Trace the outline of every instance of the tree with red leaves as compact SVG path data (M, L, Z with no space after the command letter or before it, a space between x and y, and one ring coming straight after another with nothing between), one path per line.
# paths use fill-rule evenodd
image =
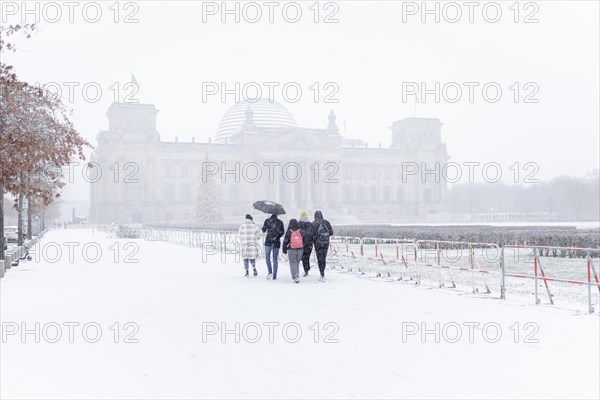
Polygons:
M17 79L12 67L0 61L0 194L10 193L15 196L18 213L18 229L19 245L23 245L23 200L28 199L30 203L46 206L59 195L60 190L64 185L61 167L68 165L74 155L82 160L86 159L83 153L84 147L92 147L76 131L70 119L70 113L58 97ZM8 36L20 31L29 37L35 29L34 25L17 25L0 29L0 53L15 50L15 46L7 41ZM4 213L2 208L0 212L0 259L4 259Z

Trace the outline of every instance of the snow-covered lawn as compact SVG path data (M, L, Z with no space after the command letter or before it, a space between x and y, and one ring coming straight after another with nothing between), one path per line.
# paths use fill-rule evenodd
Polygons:
M136 239L114 239L89 230L50 231L36 250L40 262L29 261L9 270L1 282L0 394L2 398L220 398L391 397L395 398L436 397L600 398L600 314L591 315L513 300L503 301L421 286L360 278L343 272L329 271L326 283L318 283L315 269L297 285L292 283L287 263L281 263L278 281L267 281L264 261L259 261L259 277L245 278L234 256L204 255L201 249ZM22 338L23 328L31 331ZM70 261L69 246L74 250ZM223 337L222 328L230 330Z

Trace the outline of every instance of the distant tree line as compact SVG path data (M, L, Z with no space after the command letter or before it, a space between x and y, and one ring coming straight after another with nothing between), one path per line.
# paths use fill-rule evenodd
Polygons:
M599 170L595 170L583 177L576 177L560 176L549 181L528 185L510 185L498 183L485 183L457 184L449 187L448 198L448 213L496 213L517 212L522 213L541 212L550 213L553 220L560 220L579 221L592 220L596 221L600 219L600 179Z

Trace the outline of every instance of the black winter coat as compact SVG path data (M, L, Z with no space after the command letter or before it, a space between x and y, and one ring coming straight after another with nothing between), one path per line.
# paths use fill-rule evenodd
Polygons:
M305 235L303 235L303 241L304 247L305 249L309 248L313 245L314 241L314 236L315 232L312 223L308 221L300 221L299 224L301 230L305 232Z
M315 214L315 219L312 224L313 226L313 233L314 231L313 237L315 248L325 244L329 244L329 240L327 243L320 243L318 240L318 230L320 225L322 225L328 230L330 237L334 235L334 233L330 222L324 219L321 212L317 211Z
M262 231L267 233L264 244L266 246L274 246L277 248L281 248L281 238L285 232L283 222L277 218L270 217L266 219L262 227Z

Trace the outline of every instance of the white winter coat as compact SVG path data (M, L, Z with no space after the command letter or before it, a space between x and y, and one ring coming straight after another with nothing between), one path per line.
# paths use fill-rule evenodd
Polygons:
M259 249L261 245L261 238L262 234L260 228L251 220L247 219L241 225L238 232L239 238L241 255L243 259L254 259L258 258L259 254Z

